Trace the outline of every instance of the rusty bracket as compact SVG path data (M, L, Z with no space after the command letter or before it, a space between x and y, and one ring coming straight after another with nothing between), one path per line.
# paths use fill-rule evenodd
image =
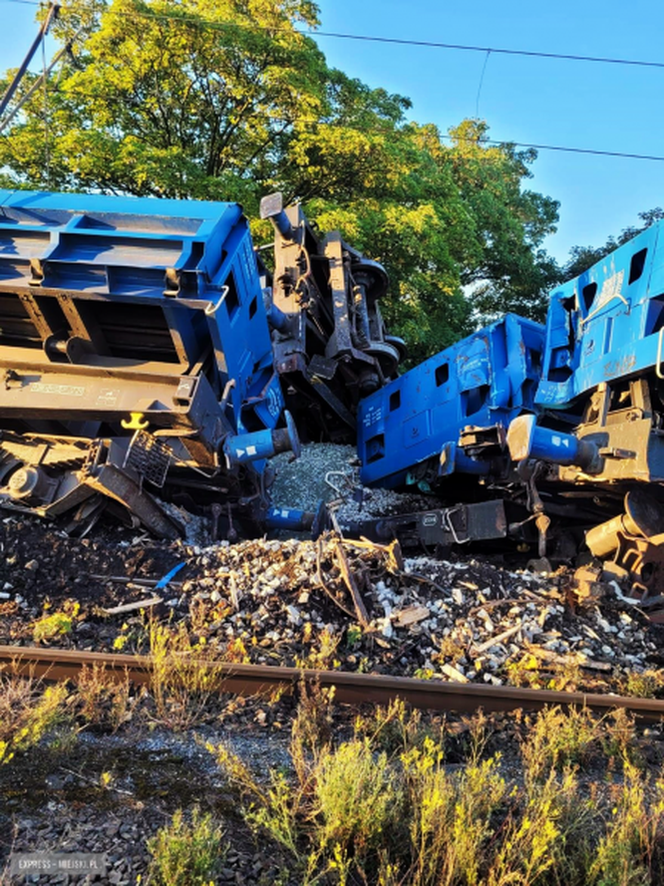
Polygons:
M637 592L634 596L644 602L649 599L659 595L664 587L664 533L647 538L639 537L619 531L618 535L619 545L613 562L626 570L632 583L641 587L632 588Z

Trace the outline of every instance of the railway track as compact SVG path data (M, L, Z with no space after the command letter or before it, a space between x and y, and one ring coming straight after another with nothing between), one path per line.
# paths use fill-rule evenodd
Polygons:
M620 707L644 721L653 722L664 719L664 700L574 692L527 689L505 686L485 686L477 684L458 684L410 678L336 671L302 670L296 668L228 663L202 663L200 667L210 667L221 680L222 691L243 696L269 695L278 690L286 694L294 694L301 681L324 688L335 687L334 700L338 703L387 705L392 700L400 698L415 708L444 711L471 712L481 708L487 712L506 712L520 709L535 711L554 705L585 707L601 714ZM32 647L0 646L0 671L9 669L13 673L53 681L70 680L75 682L83 669L95 666L103 669L109 679L119 680L128 678L133 684L150 684L153 665L149 656L112 654Z

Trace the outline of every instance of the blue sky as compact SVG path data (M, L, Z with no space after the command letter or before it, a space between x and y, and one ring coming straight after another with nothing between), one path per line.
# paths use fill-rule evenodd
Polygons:
M317 38L330 63L368 83L411 97L413 120L436 123L443 132L466 117L478 115L488 121L492 138L664 156L662 105L664 70L491 54L488 60L478 105L478 89L486 56L481 53L365 43L322 37ZM612 0L559 0L555 4L518 0L474 0L470 3L423 0L319 0L322 30L561 53L662 61L661 35L664 30L664 4L639 0L628 3ZM529 186L561 201L559 231L546 241L546 248L561 261L572 245L597 245L637 220L637 213L664 204L664 163L540 151ZM0 0L0 68L18 65L35 34L34 7Z

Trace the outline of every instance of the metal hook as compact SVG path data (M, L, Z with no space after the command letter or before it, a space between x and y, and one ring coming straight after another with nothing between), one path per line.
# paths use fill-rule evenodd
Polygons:
M146 429L149 425L149 421L144 420L144 414L140 412L130 412L130 420L121 420L120 424L125 429L138 431Z
M205 309L205 314L209 316L215 314L227 296L229 291L229 287L225 284L222 288L222 294L218 302L213 306L211 302Z

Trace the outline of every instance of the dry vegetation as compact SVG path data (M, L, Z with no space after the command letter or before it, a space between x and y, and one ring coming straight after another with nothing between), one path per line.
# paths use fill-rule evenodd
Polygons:
M61 685L44 687L35 681L0 673L0 765L9 763L17 753L24 752L54 733L59 728L67 728L69 724L69 717L66 710L67 686Z
M446 766L444 732L435 736L399 704L356 722L353 736L335 745L324 730L316 743L299 715L295 720L291 749L293 776L272 770L268 786L225 746L207 746L244 800L244 815L254 829L289 850L297 873L293 882L336 884L372 883L381 886L455 886L525 884L624 886L662 882L664 842L664 781L640 768L635 748L633 722L621 712L598 720L586 711L550 709L538 716L522 742L519 772L505 770L500 753L486 754L486 720L476 717L471 730L464 766Z
M181 810L176 811L170 823L159 830L155 836L148 841L148 847L152 857L149 880L155 886L208 886L223 864L226 849L221 826L215 822L210 814L201 814L199 807L194 807L188 820Z
M541 886L633 886L664 881L664 777L643 759L634 722L621 710L600 718L584 710L549 709L519 726L520 744L511 746L509 756L494 746L490 720L480 715L465 722L462 750L452 725L408 711L402 703L359 717L342 736L334 730L331 693L304 689L292 722L290 766L258 771L223 744L207 744L251 829L267 854L287 856L282 884L346 886L369 883L378 886ZM84 727L110 732L155 723L179 730L188 730L209 716L211 698L221 688L214 659L203 645L193 646L185 632L153 624L149 633L156 678L152 691L135 692L126 680L107 685L101 672L89 669L75 689L61 685L50 687L8 674L0 675L0 764L11 765L14 758L66 731L73 736ZM214 881L227 849L223 823L194 807L182 810L148 842L153 859L149 876L154 884L206 884Z

